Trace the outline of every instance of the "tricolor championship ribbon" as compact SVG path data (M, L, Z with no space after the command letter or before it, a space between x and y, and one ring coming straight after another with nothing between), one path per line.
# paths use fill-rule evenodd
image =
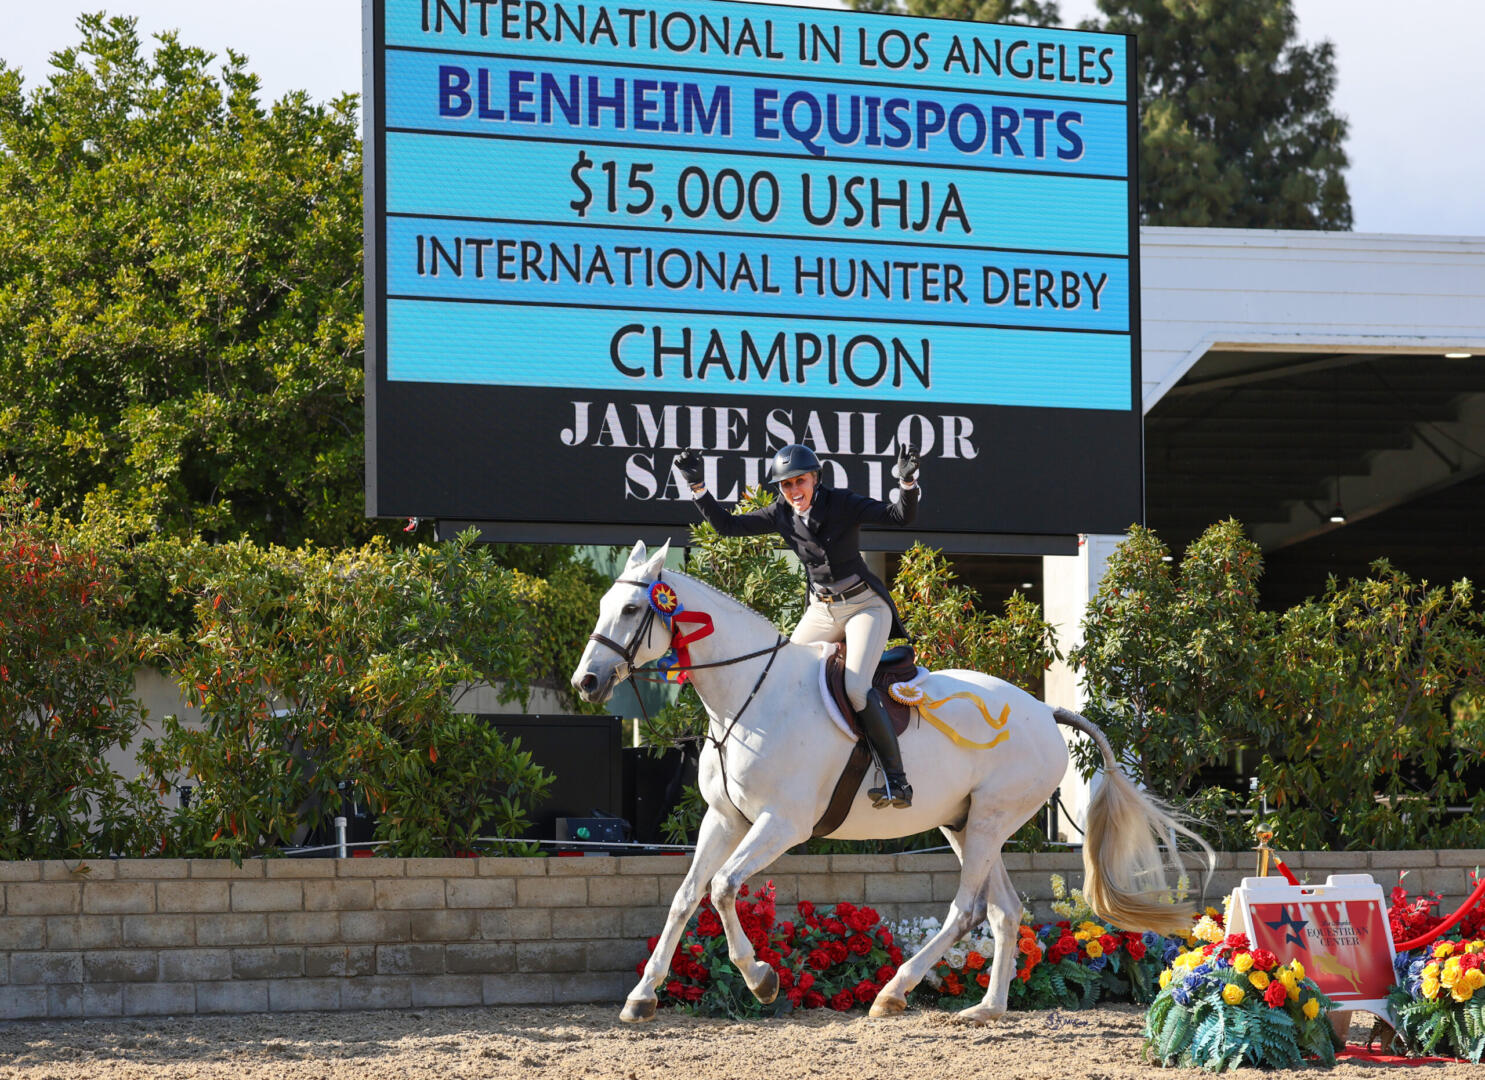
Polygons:
M672 586L662 580L658 580L650 587L649 598L651 606L672 633L672 646L669 652L656 661L656 668L668 682L682 684L688 681L691 662L688 645L713 633L713 624L710 614L685 611ZM681 625L694 625L695 629L687 631L680 630Z

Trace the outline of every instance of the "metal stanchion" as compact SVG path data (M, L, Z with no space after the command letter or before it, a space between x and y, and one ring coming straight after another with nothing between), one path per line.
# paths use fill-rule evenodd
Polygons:
M334 820L336 835L337 859L344 859L348 857L347 850L347 818L343 816L336 816Z

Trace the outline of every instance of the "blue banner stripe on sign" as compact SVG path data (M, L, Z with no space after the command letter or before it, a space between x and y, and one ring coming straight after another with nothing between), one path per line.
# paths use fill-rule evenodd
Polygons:
M609 4L548 0L542 3L413 2L388 2L385 34L387 46L434 46L541 56L560 50L592 60L631 60L641 53L655 67L700 67L714 71L796 77L841 74L954 89L1065 95L1120 102L1127 98L1125 37L1093 32L923 19L885 21L878 15L708 0L705 4ZM691 29L696 32L689 48L682 48Z
M1117 104L1065 103L897 88L876 90L843 84L813 84L806 89L784 80L705 74L669 79L651 69L629 65L579 69L570 63L459 57L442 54L391 52L385 61L389 100L386 122L389 128L535 139L564 137L624 145L677 146L771 157L900 162L904 164L1123 177L1127 160L1125 109Z
M596 150L545 142L512 146L497 140L449 139L437 135L394 132L387 135L387 211L392 213L616 225L839 240L938 245L1045 253L1128 254L1127 187L1122 181L980 172L945 175L940 171L881 165L846 166L827 163L740 162L728 156L681 150L611 148ZM872 191L892 198L904 192L910 200L904 212L889 207L873 224L870 208ZM952 219L939 228L939 217L951 185L969 225L968 233ZM902 227L903 212L914 227L927 207L930 215L921 231ZM645 196L647 184L654 198L645 211L631 211ZM726 199L720 211L712 193L720 184Z
M512 147L500 142L391 132L387 138L387 212L695 230L914 245L921 243L989 250L1128 255L1127 188L1122 182L981 172L952 175L883 165L848 166L806 163L783 167L771 162L752 165L719 155L684 151L594 149L539 142ZM939 220L950 194L962 204L968 232L955 219ZM873 223L872 193L888 198L907 196L904 208L881 207ZM654 199L641 213L633 211L644 199L647 184ZM720 210L713 193L720 187L725 200ZM548 178L545 183L531 184L532 175ZM915 228L927 208L928 216L921 230Z
M455 300L663 310L695 310L845 320L861 324L901 322L925 325L1006 326L1051 330L1128 331L1127 260L1083 257L1010 257L962 250L855 245L844 251L830 241L743 237L716 238L661 231L611 233L580 226L508 225L399 217L389 222L387 238L389 294Z
M842 324L790 320L498 306L390 299L387 304L390 379L461 384L580 387L584 389L805 398L962 403L1118 410L1131 408L1129 336L878 324L869 333Z

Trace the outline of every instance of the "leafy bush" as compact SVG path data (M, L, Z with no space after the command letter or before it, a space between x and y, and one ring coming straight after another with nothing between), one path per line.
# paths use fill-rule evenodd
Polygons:
M154 852L153 792L120 776L103 760L106 753L128 745L139 727L139 711L117 621L124 594L113 567L60 524L42 517L40 503L13 477L0 484L0 762L0 860L76 857L115 853L135 856Z
M185 546L171 577L175 588L193 598L196 627L189 640L166 634L151 640L150 653L164 660L190 702L202 709L206 729L194 732L167 715L161 740L147 740L141 757L160 783L194 782L191 802L176 814L170 840L175 854L244 857L291 844L340 811L339 780L352 781L359 798L378 811L376 835L395 854L450 855L470 850L484 833L508 835L524 829L526 808L544 793L550 779L526 755L471 716L455 713L451 693L459 684L491 680L518 689L527 670L523 610L510 576L467 536L441 546L392 551L382 540L343 553L258 547L250 543Z
M1165 560L1169 551L1152 531L1137 527L1114 554L1084 622L1085 643L1069 657L1081 670L1090 699L1085 709L1146 786L1216 829L1220 846L1238 850L1252 843L1245 817L1267 811L1282 845L1294 849L1477 846L1485 842L1485 792L1466 773L1485 753L1485 723L1474 706L1485 680L1485 636L1468 581L1431 589L1379 560L1366 580L1329 583L1323 594L1278 615L1259 608L1261 554L1234 521L1215 524L1188 549L1178 568ZM1090 747L1078 747L1085 771L1097 764ZM1461 804L1470 812L1450 819L1445 807Z

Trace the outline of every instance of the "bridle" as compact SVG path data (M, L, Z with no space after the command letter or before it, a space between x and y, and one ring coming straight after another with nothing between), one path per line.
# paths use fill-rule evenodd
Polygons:
M760 673L751 691L719 738L712 736L709 725L706 734L680 737L676 743L711 741L717 749L724 793L741 816L748 820L737 807L728 790L724 756L724 745L763 684L779 651L790 642L781 633L773 646L717 661L673 666L669 670L676 672L728 666L768 654L768 661ZM643 638L647 645L657 612L654 604L647 602L645 615L634 631L627 644L621 644L606 636L596 632L589 634L589 640L607 647L619 656L624 665L625 673L615 684L632 677L661 682L666 681L664 676L655 671L635 666L634 659ZM658 574L655 582L618 578L614 583L634 586L648 592L662 577ZM650 720L641 695L636 692L635 697L647 725Z

